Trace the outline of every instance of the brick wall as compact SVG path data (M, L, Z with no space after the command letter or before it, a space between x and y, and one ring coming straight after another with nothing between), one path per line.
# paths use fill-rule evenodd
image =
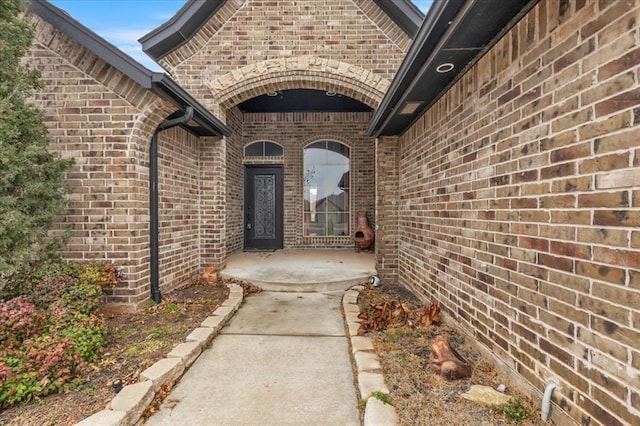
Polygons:
M397 146L399 142L397 137L380 137L376 144L375 178L376 177L375 195L376 229L377 237L375 246L376 256L376 270L383 282L396 282L398 278L398 215L399 199L398 164L399 158Z
M640 408L640 184L640 89L639 80L640 1L542 1L401 137L399 167L399 279L427 299L438 302L451 320L474 335L487 351L540 393L551 376L559 379L563 389L554 392L554 399L569 417L582 424L639 424ZM560 408L552 408L554 418L559 419Z
M243 248L243 147L257 138L266 138L285 145L285 182L286 210L284 243L286 247L343 247L353 245L350 238L318 239L302 238L302 193L301 182L302 142L310 143L309 135L324 134L353 145L354 172L368 176L360 178L352 210L362 209L370 212L371 226L374 221L374 139L364 138L364 131L369 117L357 116L355 129L336 114L319 119L310 114L292 119L290 115L245 117L234 107L242 101L271 91L295 88L308 88L336 91L375 107L379 103L408 47L411 39L371 0L317 0L312 2L229 0L189 41L159 61L185 88L217 115L226 118L226 123L235 133L224 142L224 176L218 175L215 179L223 179L225 213L224 226L224 249L216 248L206 249L202 255L216 263L222 262L225 256ZM215 209L215 205L203 199L206 206L202 214ZM219 253L217 260L206 254L211 250ZM276 124L275 119L287 120ZM202 171L206 173L205 160Z
M336 248L353 247L351 236L341 237L304 237L303 232L303 177L302 172L303 148L314 141L330 139L341 142L351 148L350 159L352 202L352 230L355 229L355 211L364 210L369 212L370 226L374 227L374 160L375 156L374 139L365 136L364 131L371 117L370 113L249 113L241 115L242 125L242 139L233 139L233 146L228 146L228 152L234 153L226 158L228 162L227 180L229 184L227 192L229 197L240 197L236 200L227 202L229 216L227 222L229 227L228 234L229 243L236 241L234 246L229 248L229 252L242 248L243 227L242 216L243 178L244 164L284 164L284 248L309 248L313 247L328 248L332 247ZM255 158L243 158L244 146L260 140L267 140L282 145L284 149L284 158L259 159ZM234 114L241 113L236 109Z
M244 240L243 212L244 184L244 171L242 166L243 146L243 129L242 125L243 115L239 109L234 108L226 112L227 121L227 125L233 130L233 134L227 139L226 150L226 240L227 254L230 254L243 248Z
M388 79L394 75L411 40L371 1L333 0L291 1L231 0L209 20L190 41L163 58L160 63L198 98L207 98L209 94L202 83L248 65L271 59L312 56L356 64Z
M200 175L199 160L200 144L198 138L177 127L161 132L158 139L158 182L159 204L159 276L162 292L190 282L201 274L200 226Z
M121 286L108 292L107 302L134 307L149 299L149 222L148 163L149 143L155 127L176 109L157 97L39 18L29 15L36 29L34 44L24 59L26 65L41 71L43 88L34 94L34 102L43 109L45 123L51 136L50 150L64 158L73 158L76 164L66 173L65 180L70 187L68 209L55 226L59 230L68 228L73 230L63 257L73 261L103 260L114 261L123 267L124 281ZM162 133L160 138L161 202L161 283L163 291L183 283L198 264L190 251L196 247L187 235L195 228L193 200L194 169L199 172L194 138L187 133L176 129Z
M197 33L190 41L162 58L161 64L169 70L188 60L201 61L199 65L211 65L211 53L223 55L216 63L216 74L223 74L241 66L257 62L263 58L276 58L290 55L293 51L303 55L320 53L321 57L351 57L344 54L344 49L349 48L374 68L393 74L397 70L386 63L376 63L372 56L372 49L378 48L385 51L383 59L396 61L401 60L394 52L397 48L407 51L411 39L371 0L317 0L310 2L247 0L229 0ZM213 42L213 38L217 38L223 50L219 51ZM203 49L210 51L203 55ZM346 31L337 31L343 27ZM235 49L239 49L240 57Z
M214 265L219 271L223 268L227 253L226 240L226 172L226 149L227 139L203 138L200 145L200 195L199 199L200 209L201 266Z

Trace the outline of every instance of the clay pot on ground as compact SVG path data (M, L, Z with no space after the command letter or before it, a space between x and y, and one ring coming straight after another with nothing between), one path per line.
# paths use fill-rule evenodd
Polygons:
M357 226L356 230L354 234L354 241L357 248L362 249L368 249L372 244L374 240L374 232L368 224L367 215L367 211L359 211L356 213L357 219Z

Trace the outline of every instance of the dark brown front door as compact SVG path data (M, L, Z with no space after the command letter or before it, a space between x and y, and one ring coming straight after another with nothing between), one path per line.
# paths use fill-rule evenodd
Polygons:
M244 243L245 249L283 249L283 166L272 165L266 166L245 166L244 220Z

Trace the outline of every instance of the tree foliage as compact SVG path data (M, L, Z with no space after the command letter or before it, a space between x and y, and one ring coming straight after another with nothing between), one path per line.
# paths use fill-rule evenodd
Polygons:
M49 137L43 122L43 113L29 102L30 95L40 87L39 73L26 67L20 60L26 54L33 40L33 29L24 17L22 0L1 0L0 5L0 84L0 293L14 279L36 261L44 256L57 238L47 236L54 218L63 212L65 205L63 175L70 162L57 159L48 152Z

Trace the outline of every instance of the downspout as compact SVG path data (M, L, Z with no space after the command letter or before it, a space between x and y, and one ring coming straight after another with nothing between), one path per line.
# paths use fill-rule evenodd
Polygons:
M181 116L170 120L166 120L159 124L153 134L150 142L149 163L149 192L150 196L149 201L150 225L150 277L151 295L153 300L157 305L162 301L159 284L159 242L158 237L159 233L158 182L158 168L157 164L158 150L158 134L162 131L188 122L193 116L193 107L187 105L185 113Z

